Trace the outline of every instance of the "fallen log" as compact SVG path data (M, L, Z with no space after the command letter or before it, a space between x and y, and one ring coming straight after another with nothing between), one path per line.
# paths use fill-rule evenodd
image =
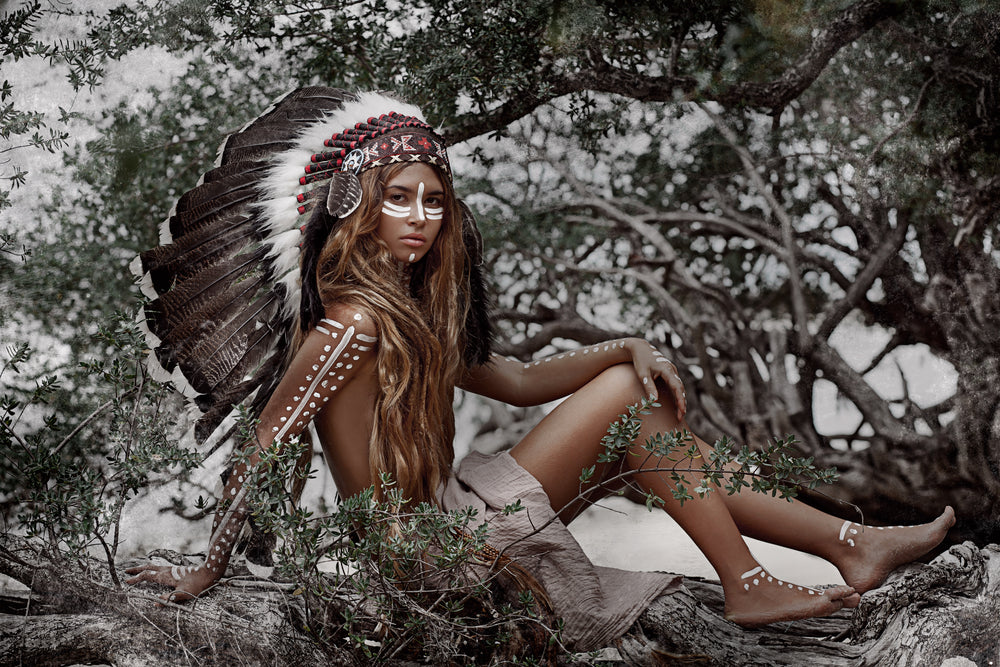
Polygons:
M843 610L830 617L769 626L749 631L722 619L723 601L721 587L715 582L686 578L684 590L656 600L619 643L618 650L628 665L643 666L670 664L730 665L822 665L831 667L871 665L914 666L942 665L947 659L962 658L978 665L998 664L1000 649L1000 549L996 544L981 549L968 542L949 549L929 564L914 563L895 570L883 586L865 594L856 610Z

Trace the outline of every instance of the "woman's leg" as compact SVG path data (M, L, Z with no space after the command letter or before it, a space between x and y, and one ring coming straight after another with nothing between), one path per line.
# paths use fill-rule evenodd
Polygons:
M729 495L720 491L727 507L741 533L746 536L816 555L830 561L838 568L847 584L861 594L878 586L892 570L923 555L939 544L955 521L953 509L949 507L934 521L927 524L887 528L864 526L832 516L800 502L792 502L765 494L748 492ZM703 440L694 437L700 451L705 457L710 448Z
M726 617L745 625L752 625L829 614L840 608L845 601L852 605L858 601L849 587L837 587L820 594L813 590L778 581L764 573L747 548L721 492L681 503L673 499L667 476L649 469L658 467L656 459L628 455L622 463L634 469L634 481L665 500L664 508L692 538L718 573L726 596ZM580 490L579 476L582 469L594 465L602 447L600 442L610 422L614 421L626 405L638 401L643 392L632 366L620 365L607 370L557 407L510 452L515 459L539 481L548 494L553 507L568 521L579 507L573 502ZM657 409L644 418L642 440L649 434L674 430L678 424L670 407ZM595 474L595 478L612 471L607 466Z

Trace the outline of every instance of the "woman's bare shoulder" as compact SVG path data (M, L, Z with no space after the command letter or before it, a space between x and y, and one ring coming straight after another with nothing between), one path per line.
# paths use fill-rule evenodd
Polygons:
M325 306L325 318L345 327L354 327L355 332L369 336L377 336L377 326L370 307L355 300L331 303Z

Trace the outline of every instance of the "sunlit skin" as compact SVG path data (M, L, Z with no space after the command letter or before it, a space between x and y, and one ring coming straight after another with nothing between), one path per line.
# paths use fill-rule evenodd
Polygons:
M384 189L383 206L377 231L378 236L387 244L390 253L400 262L411 263L420 261L430 249L436 239L442 224L444 201L444 189L436 169L422 163L415 163L405 169L387 183Z

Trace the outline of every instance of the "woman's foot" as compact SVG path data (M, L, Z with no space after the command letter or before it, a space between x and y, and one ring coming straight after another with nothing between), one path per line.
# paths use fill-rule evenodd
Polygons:
M853 588L846 586L838 586L821 590L795 584L782 580L758 567L743 574L737 587L729 586L725 588L725 618L744 627L753 627L777 622L797 620L830 615L844 607L856 607L859 599Z
M913 526L873 527L845 521L837 537L839 545L837 557L831 559L836 564L846 583L860 594L878 587L893 570L922 556L938 545L955 522L954 512L949 505L934 522Z

